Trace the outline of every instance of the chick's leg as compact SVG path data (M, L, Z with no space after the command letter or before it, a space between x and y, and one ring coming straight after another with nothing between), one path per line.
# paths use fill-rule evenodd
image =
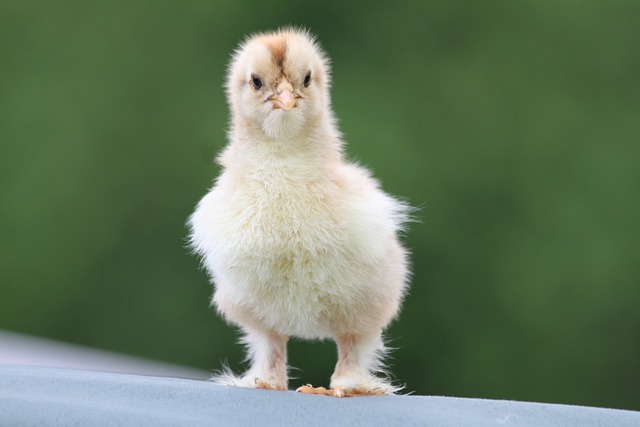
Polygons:
M251 361L251 366L244 376L249 381L254 383L257 388L280 390L287 390L287 360L286 347L288 339L284 336L273 333L254 332L246 335L245 340L247 345L248 355Z
M375 395L392 394L396 389L386 381L377 377L372 373L381 369L381 359L385 351L380 335L370 336L364 336L348 334L337 337L338 359L335 370L331 378L331 388L336 395L354 396L363 395Z
M247 357L251 363L250 368L239 378L229 372L224 373L213 379L219 383L225 385L276 390L287 390L288 385L287 362L286 345L289 338L272 332L258 331L245 331L246 335L243 340L247 348Z
M391 394L399 389L385 380L377 377L372 373L381 369L381 358L384 353L384 347L380 335L374 336L363 336L352 334L343 334L336 338L338 350L338 361L332 377L329 391L322 387L316 388L308 386L301 387L296 391L311 394L320 394L338 397L365 396Z

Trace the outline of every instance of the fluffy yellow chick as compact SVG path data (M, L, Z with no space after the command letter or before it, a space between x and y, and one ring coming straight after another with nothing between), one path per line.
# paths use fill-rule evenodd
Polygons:
M333 339L337 343L338 361L330 383L331 390L306 386L297 389L302 392L340 396L388 394L398 391L388 379L375 375L382 371L382 359L385 353L382 332L397 314L408 283L408 254L398 240L398 235L408 218L409 207L382 191L378 183L365 168L345 161L342 150L343 142L336 125L330 102L330 71L328 58L308 32L296 29L282 29L276 32L253 35L238 47L230 63L226 89L231 115L228 145L218 158L223 170L210 191L199 203L189 221L192 247L200 256L215 285L213 301L221 316L242 329L251 367L243 375L237 376L228 371L214 378L218 383L237 386L282 390L288 389L286 345L289 337L308 339Z

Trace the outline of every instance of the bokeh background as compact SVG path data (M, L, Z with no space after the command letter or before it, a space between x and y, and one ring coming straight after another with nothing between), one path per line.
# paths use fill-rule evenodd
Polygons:
M414 280L402 316L389 330L394 375L412 391L422 394L526 400L640 409L640 167L640 3L628 1L399 1L388 7L384 2L217 1L1 1L0 8L0 328L208 370L217 369L223 359L241 370L242 352L235 333L208 307L211 290L206 275L185 247L186 219L219 171L212 160L225 143L227 112L222 87L228 55L245 34L286 24L304 25L316 33L333 60L333 105L348 143L349 157L370 167L388 191L420 207L419 220L404 239L413 252ZM327 384L336 358L333 343L292 342L289 355L299 383Z

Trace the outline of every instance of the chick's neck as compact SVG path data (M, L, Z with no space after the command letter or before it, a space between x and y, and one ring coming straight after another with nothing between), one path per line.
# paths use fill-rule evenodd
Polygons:
M331 119L323 115L316 120L308 123L297 133L286 137L272 138L266 135L259 124L244 123L240 126L233 125L229 135L230 143L228 150L233 159L228 160L237 163L242 163L249 167L260 167L266 162L271 162L287 164L291 162L300 162L310 166L322 167L331 164L342 161L342 140Z

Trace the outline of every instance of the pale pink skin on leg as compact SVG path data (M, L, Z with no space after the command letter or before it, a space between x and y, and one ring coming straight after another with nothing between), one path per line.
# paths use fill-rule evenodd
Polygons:
M328 390L323 387L315 388L309 385L298 388L298 393L319 394L337 397L347 397L390 394L398 390L387 382L371 374L371 370L379 364L379 356L378 351L382 351L380 337L365 337L349 334L339 336L336 340L338 348L338 361L334 372L331 378L331 388Z
M350 391L375 392L377 388L376 381L369 372L368 367L372 365L373 361L368 359L375 357L375 352L366 347L371 345L366 338L354 335L344 335L337 338L338 355L338 359L335 370L331 378L331 388L338 391L335 393Z
M287 360L286 345L289 338L273 333L264 341L265 352L256 352L249 375L255 378L257 388L279 390L285 391L288 387Z
M213 379L219 384L243 387L285 391L288 389L287 356L286 346L288 341L288 337L272 333L260 333L250 332L245 336L244 340L249 350L248 353L251 363L251 368L240 377L238 377L229 372L224 372Z

